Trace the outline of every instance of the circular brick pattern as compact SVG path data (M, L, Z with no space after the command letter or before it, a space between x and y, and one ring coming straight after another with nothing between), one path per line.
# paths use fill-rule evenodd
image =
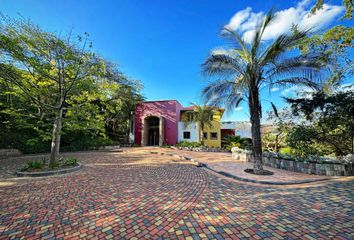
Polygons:
M85 237L96 237L100 238L110 236L130 238L134 236L139 238L144 237L150 237L154 238L166 234L168 229L177 224L197 203L206 189L208 181L206 172L188 163L172 158L152 156L157 163L144 160L144 156L131 154L127 157L110 154L102 154L86 157L86 165L81 172L60 176L47 178L36 181L32 180L21 181L17 186L2 187L1 210L1 226L4 236L28 237L37 236L43 237L52 234L58 237L81 235Z
M250 238L259 239L265 238L274 239L327 239L331 238L344 239L352 239L354 206L352 201L354 194L354 180L326 182L297 186L274 186L249 184L219 177L176 157L151 154L133 149L123 153L113 153L91 152L74 154L84 165L83 170L79 172L36 179L0 179L0 239L16 239L22 237L26 239L59 239L63 238L104 239L242 239Z

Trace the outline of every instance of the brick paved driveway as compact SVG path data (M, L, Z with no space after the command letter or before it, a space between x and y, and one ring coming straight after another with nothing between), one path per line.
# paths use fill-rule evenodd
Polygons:
M299 239L353 239L354 219L354 181L335 181L285 187L250 184L226 179L190 164L172 157L143 154L133 150L123 153L88 152L76 154L84 165L84 169L79 172L60 176L29 180L9 178L0 180L0 239L50 239L61 238L118 239L201 239L205 238L216 239Z

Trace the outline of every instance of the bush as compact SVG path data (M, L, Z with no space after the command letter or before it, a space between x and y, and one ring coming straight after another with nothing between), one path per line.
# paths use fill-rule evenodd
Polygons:
M104 146L116 145L116 142L108 138L100 137L101 136L90 135L78 132L73 132L69 133L65 133L62 137L61 147L61 151L73 151L88 150L99 147Z
M45 163L42 159L42 161L40 160L30 160L26 162L26 165L20 170L26 171L24 170L35 169L42 169Z
M186 141L182 141L176 144L177 147L188 147L192 148L201 147L202 145L201 143L197 142L190 142Z
M293 153L293 149L292 149L289 147L284 147L283 149L282 147L279 151L280 154L287 155L292 155Z
M231 143L225 146L225 149L229 151L232 151L230 150L234 147L236 147L240 148L240 143L236 142L231 142Z
M235 135L237 136L226 136L226 137L222 139L222 145L225 149L230 150L231 150L232 147L238 147L242 149L247 150L251 149L252 145L252 140L248 138L242 138L241 136Z
M62 162L62 166L76 166L77 164L77 159L72 157L67 157L69 158L64 158Z
M19 150L23 153L27 154L36 153L41 153L50 152L51 141L48 137L44 137L38 132L32 129L23 128L17 127L19 128L10 129L4 128L0 125L0 148L14 148ZM88 150L102 146L116 145L116 142L108 138L92 134L88 134L82 131L69 131L63 133L61 137L60 151L73 151ZM0 115L0 121L1 123L1 113Z

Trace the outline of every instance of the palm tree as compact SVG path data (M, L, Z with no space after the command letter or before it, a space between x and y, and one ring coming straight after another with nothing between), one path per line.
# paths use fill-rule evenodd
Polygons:
M186 118L183 119L184 123L187 125L192 122L195 122L199 124L201 130L200 133L201 144L204 145L204 135L205 127L207 127L211 128L212 126L213 120L213 116L215 109L215 107L209 106L198 106L194 104L193 105L193 111L189 112L186 113Z
M282 34L274 40L270 42L266 42L261 39L265 30L275 18L274 14L271 10L264 19L262 23L255 28L254 35L250 43L247 43L240 33L224 28L223 35L231 41L231 47L214 50L202 65L204 75L219 77L209 84L203 89L202 94L208 104L219 106L225 106L228 111L238 106L243 99L248 100L251 124L254 167L254 172L259 174L263 171L260 121L262 113L261 108L260 90L265 87L288 87L292 85L299 84L313 88L317 87L321 80L322 72L325 66L325 59L320 54L316 55L313 53L302 55L297 54L296 48L303 39L308 35L309 31L296 30L291 34ZM271 105L275 110L275 105Z

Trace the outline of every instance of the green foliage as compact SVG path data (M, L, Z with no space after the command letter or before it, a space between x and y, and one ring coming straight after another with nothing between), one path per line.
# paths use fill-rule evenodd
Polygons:
M285 139L285 135L281 132L272 133L274 132L272 132L262 133L262 147L264 151L266 151L276 153L280 151L280 149L286 147Z
M321 150L316 142L313 137L316 136L317 133L315 129L311 127L299 126L295 126L289 133L287 140L289 147L293 149L294 154L303 158L310 155L323 155L326 153L322 151Z
M354 26L345 26L340 24L335 26L320 34L313 34L305 38L300 42L299 47L302 52L306 54L310 53L321 52L323 57L327 58L331 65L331 75L326 79L326 83L322 87L323 91L329 92L339 86L341 81L345 79L350 79L354 72L354 64L352 56L352 52L354 40ZM354 5L353 0L343 0L342 3L346 10L341 20L349 19L353 18ZM318 0L312 10L312 13L314 13L323 7L325 0ZM294 27L293 31L297 31L297 27Z
M231 142L225 146L225 149L229 151L232 151L230 150L234 147L236 147L240 148L240 143L236 142Z
M64 151L74 151L87 150L94 149L101 146L106 146L115 145L118 143L107 137L97 136L96 134L85 131L69 131L69 132L63 134L61 150Z
M29 160L28 162L27 160L25 167L21 170L25 171L33 169L42 169L45 163L43 161L37 160Z
M177 147L183 147L194 148L201 147L202 145L201 143L197 142L190 142L186 141L182 141L176 144Z
M236 147L247 150L250 150L252 146L251 139L247 138L242 138L241 136L235 135L237 136L227 136L223 139L222 140L222 146L224 146L224 148L230 151L234 147Z
M57 161L49 165L46 159L38 160L28 160L25 165L21 170L22 171L26 171L41 170L41 169L46 171L54 168L58 168L71 166L75 166L78 164L78 160L76 158L72 157L67 157L65 158L60 158L59 161Z
M354 8L354 4L353 0L342 0L342 4L345 8L346 11L345 12L343 17L342 18L352 19L353 17ZM322 9L325 2L324 0L317 0L315 4L311 10L311 13L315 14L318 10Z
M200 106L193 104L194 109L192 110L194 111L186 112L185 114L185 118L181 120L185 121L184 122L186 126L187 125L192 122L195 122L199 124L201 128L201 130L202 134L205 130L205 126L211 128L212 126L213 120L213 116L215 112L215 107L209 106ZM202 135L201 133L201 144L204 145L203 133Z
M317 93L313 94L312 98L286 99L291 104L293 113L296 116L300 114L304 114L308 121L306 124L301 124L295 125L289 133L287 141L290 147L293 148L296 153L302 156L311 155L330 155L341 156L354 153L354 92L339 92L328 95L322 92Z
M61 166L76 166L78 161L77 160L76 158L72 157L67 157L69 158L65 158L63 159L61 164L63 165Z
M141 94L142 84L138 81L129 79L119 70L116 65L99 57L90 50L91 45L88 34L75 38L73 34L59 36L45 31L36 25L28 21L11 19L2 16L0 26L0 148L16 148L25 153L49 152L53 135L53 124L57 119L61 119L63 128L54 135L61 135L61 150L82 150L103 145L110 145L117 141L127 141L129 132L129 118L137 102L144 100Z
M279 152L280 154L285 155L291 155L295 152L294 151L292 148L288 147L284 147L280 149Z

